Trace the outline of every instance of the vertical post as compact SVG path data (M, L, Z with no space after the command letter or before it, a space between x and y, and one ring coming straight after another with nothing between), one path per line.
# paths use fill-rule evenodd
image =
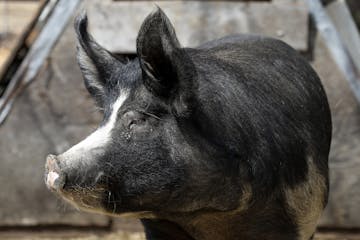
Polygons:
M73 14L76 8L81 1L82 0L58 0L49 18L24 59L11 80L0 100L0 125L8 115L10 111L15 99L19 94L30 82L34 80L41 67L65 28L68 21Z
M333 58L343 73L349 84L358 102L360 103L360 82L359 75L357 71L351 58L347 52L334 25L329 17L326 12L320 0L307 0L310 12L316 24L318 30L325 40L327 46L331 53Z

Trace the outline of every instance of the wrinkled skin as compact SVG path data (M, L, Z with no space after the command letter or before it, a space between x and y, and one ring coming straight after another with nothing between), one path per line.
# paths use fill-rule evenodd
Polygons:
M76 19L75 28L78 38L78 61L83 74L87 89L103 112L104 118L98 129L84 140L59 156L51 155L47 158L45 180L49 188L80 208L85 210L120 216L129 213L143 219L147 239L310 239L316 227L316 222L326 204L328 188L328 169L327 164L331 135L331 117L325 93L315 72L294 50L281 41L263 37L243 35L232 36L206 43L195 49L181 48L173 28L164 13L159 9L146 18L139 32L137 40L137 58L130 60L115 57L95 42L87 31L87 17L83 14Z

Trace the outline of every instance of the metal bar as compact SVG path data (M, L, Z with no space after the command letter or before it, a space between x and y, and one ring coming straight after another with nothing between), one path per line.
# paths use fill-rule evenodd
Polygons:
M351 58L347 52L334 25L329 17L326 12L320 0L307 0L310 12L315 21L317 29L324 38L327 45L335 61L343 73L351 88L351 89L360 104L360 80L359 75L357 71Z
M58 0L51 15L34 43L7 87L0 101L0 125L4 121L10 112L16 98L30 82L34 80L41 67L65 28L68 21L70 19L81 0Z
M0 84L2 85L6 85L6 79L9 79L8 78L7 74L18 68L17 64L19 52L27 52L27 46L28 48L26 41L32 31L37 28L38 23L39 25L39 20L40 16L44 10L51 7L49 3L49 1L54 1L52 0L44 0L40 1L39 6L31 21L26 27L21 34L18 40L17 39L18 42L14 47L11 52L12 52L7 58L5 62L0 70ZM2 94L2 92L0 92L0 97Z
M358 73L360 70L360 36L357 28L350 11L347 5L345 0L337 0L326 6L326 10L334 25L340 34L340 38L344 44L346 48L347 52L352 59L356 67Z

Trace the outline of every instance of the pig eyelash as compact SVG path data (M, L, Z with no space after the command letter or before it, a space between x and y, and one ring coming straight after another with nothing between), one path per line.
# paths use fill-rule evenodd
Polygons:
M111 198L112 194L110 190L108 193L108 205L109 205L111 201Z
M147 111L138 110L140 113L141 111L141 113L154 118L158 120L163 120L161 118L151 113L145 112Z
M113 208L112 212L113 214L116 213L116 209L117 203L122 202L120 201L115 201L111 200L111 198L115 198L114 197L111 191L109 191L108 194L108 207L110 204L114 207Z

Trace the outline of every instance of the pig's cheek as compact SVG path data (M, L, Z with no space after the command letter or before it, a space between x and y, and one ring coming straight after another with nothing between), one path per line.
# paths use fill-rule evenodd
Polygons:
M123 134L123 138L124 138L126 142L130 142L132 138L132 133L129 131L128 131Z
M149 126L143 125L139 126L134 127L130 133L130 138L134 140L142 140L151 138L154 134L155 133L154 128Z

